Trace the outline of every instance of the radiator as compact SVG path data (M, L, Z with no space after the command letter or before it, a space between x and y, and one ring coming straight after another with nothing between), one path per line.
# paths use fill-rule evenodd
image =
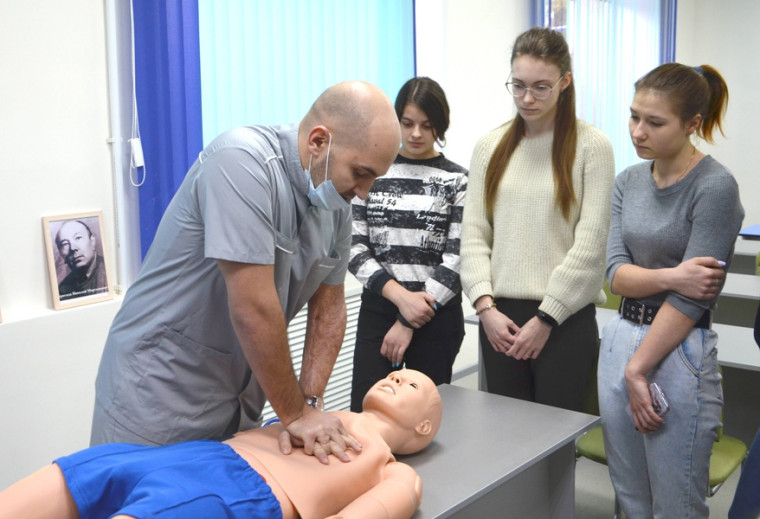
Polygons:
M361 287L346 292L347 324L342 346L326 388L324 396L325 411L340 410L348 410L350 406L353 355L358 317L361 301ZM302 351L305 337L307 321L307 307L304 307L293 319L288 328L288 336L294 368L297 375L300 374ZM263 423L276 416L268 401L262 415Z

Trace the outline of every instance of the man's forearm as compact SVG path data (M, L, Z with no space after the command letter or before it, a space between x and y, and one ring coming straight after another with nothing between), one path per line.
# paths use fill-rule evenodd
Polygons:
M341 348L345 334L347 315L343 286L322 285L318 291L309 302L307 330L300 378L301 386L306 395L313 395L322 396Z
M287 325L274 287L272 266L259 266L219 261L220 268L225 278L228 294L228 302L230 317L241 347L253 374L279 418L286 425L301 417L304 411L303 393L296 378L291 360L287 334Z

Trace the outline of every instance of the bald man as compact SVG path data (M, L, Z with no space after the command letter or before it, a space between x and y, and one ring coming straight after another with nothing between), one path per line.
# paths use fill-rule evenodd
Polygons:
M324 390L341 346L347 321L343 287L351 240L350 200L355 196L365 198L375 178L386 173L400 147L400 130L392 103L378 87L353 80L337 84L321 94L298 126L257 126L237 128L220 135L202 151L165 212L136 281L130 287L109 332L98 373L91 443L123 442L156 445L199 439L222 439L257 424L266 398L285 427L280 442L284 453L296 446L327 464L328 453L348 462L347 449L362 449L334 415L320 412ZM308 302L308 319L300 378L295 376L287 335L287 324Z

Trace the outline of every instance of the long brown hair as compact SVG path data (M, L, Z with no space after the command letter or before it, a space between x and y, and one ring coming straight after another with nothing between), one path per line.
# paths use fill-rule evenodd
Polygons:
M728 101L728 89L725 81L718 71L710 65L702 65L698 67L692 67L677 63L667 63L657 67L635 82L635 91L652 90L667 98L671 104L674 113L680 117L682 123L686 123L699 113L703 117L696 133L707 142L713 143L713 133L716 128L724 135L721 122L726 110Z
M574 85L572 81L559 95L554 127L554 137L552 147L552 162L555 190L555 199L566 221L569 217L571 205L576 202L572 181L572 170L575 158L577 138L577 124L575 112ZM571 71L571 59L567 43L561 33L545 28L535 27L519 35L513 48L510 64L519 56L529 56L557 66L563 77ZM489 218L493 218L493 211L499 184L513 154L525 133L525 122L518 113L493 152L486 171L485 184L486 210Z

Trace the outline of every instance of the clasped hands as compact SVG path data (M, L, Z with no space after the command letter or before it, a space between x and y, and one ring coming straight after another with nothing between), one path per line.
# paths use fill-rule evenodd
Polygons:
M519 360L536 359L543 349L550 334L551 326L534 316L521 327L517 326L509 317L494 308L481 313L479 317L490 343L495 351L500 352Z
M283 454L290 454L294 447L303 449L306 454L315 456L322 464L329 465L329 454L333 455L343 462L349 462L348 448L360 454L362 448L361 444L348 433L339 418L332 414L323 412L304 405L304 412L300 417L285 426L284 424L274 424L283 428L278 437L280 450Z
M411 342L414 330L428 323L435 315L435 298L431 295L424 291L414 292L404 290L399 292L394 302L402 316L413 329L406 326L397 320L391 327L384 337L381 347L381 354L389 360L394 367L400 367L406 350Z

